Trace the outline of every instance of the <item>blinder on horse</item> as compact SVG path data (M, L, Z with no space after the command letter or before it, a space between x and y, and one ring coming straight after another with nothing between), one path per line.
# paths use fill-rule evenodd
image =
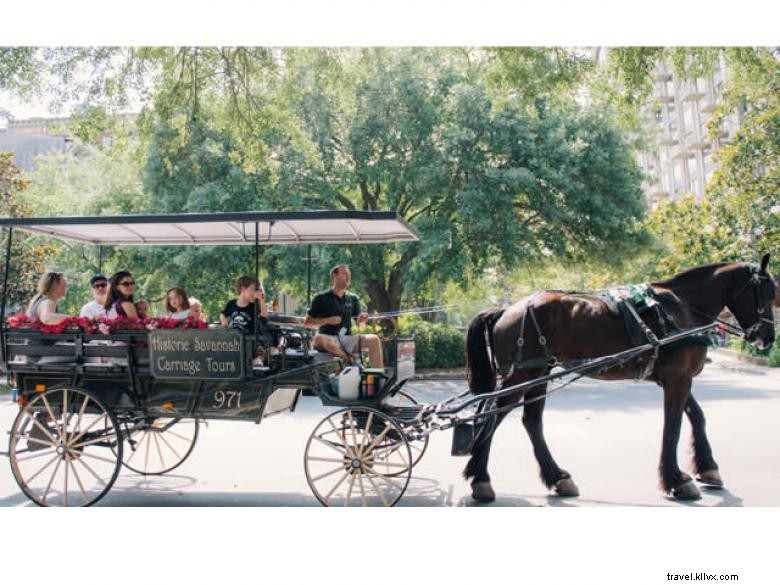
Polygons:
M755 322L746 327L742 327L744 335L746 339L753 334L756 333L763 324L774 326L774 321L772 317L770 308L769 318L765 317L766 311L766 306L774 302L776 295L776 288L774 283L764 267L752 264L749 267L751 275L747 282L743 285L732 295L734 299L747 287L752 285L755 292L756 311L757 315Z

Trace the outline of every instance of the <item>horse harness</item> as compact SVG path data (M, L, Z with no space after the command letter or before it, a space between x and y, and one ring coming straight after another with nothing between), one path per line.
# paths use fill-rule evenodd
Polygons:
M660 328L661 338L682 330L675 318L664 309L656 292L650 284L645 283L638 285L629 285L600 292L599 296L607 305L612 313L623 316L626 331L633 345L637 346L648 343L655 348L649 356L640 356L636 361L635 379L646 379L652 375L660 349L658 336L645 322L640 316L649 312L655 315ZM540 291L529 297L521 322L520 330L512 363L499 367L495 359L495 355L491 355L495 370L505 380L517 369L528 369L551 368L563 364L552 354L539 324L533 305L536 297L544 291ZM752 325L742 329L742 334L746 337L753 333L764 323L773 324L772 320L764 316L764 305L772 301L776 295L775 285L769 277L758 265L749 264L751 275L748 281L733 293L732 298L736 296L749 285L753 285L755 291L758 317ZM524 358L526 318L530 316L543 356ZM732 325L713 316L707 315L689 306L692 311L720 323L724 324L733 329ZM704 336L698 336L691 341L698 344L709 345L712 341ZM575 291L554 291L569 294L588 294ZM486 335L490 334L492 326L486 329ZM491 347L489 338L487 346Z
M641 316L649 312L655 315L660 327L661 338L681 329L675 318L664 309L652 287L647 283L620 287L601 292L599 296L607 305L611 313L623 317L626 330L633 346L639 346L649 342L655 349L648 357L642 356L636 359L635 379L647 379L652 373L660 350L659 337L645 322ZM543 292L538 292L528 298L522 319L513 362L504 366L499 366L495 361L495 356L491 356L496 370L502 378L506 379L517 369L528 369L551 368L562 364L550 350L533 307L536 297ZM529 316L543 354L542 356L526 358L524 354L526 321ZM584 294L570 291L564 294Z

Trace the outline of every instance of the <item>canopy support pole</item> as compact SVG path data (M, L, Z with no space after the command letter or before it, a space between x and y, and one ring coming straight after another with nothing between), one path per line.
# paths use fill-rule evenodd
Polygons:
M104 248L101 244L98 247L98 268L97 272L102 274L103 272L103 254Z
M307 273L307 307L310 307L311 303L311 280L312 250L312 245L308 243L308 250Z
M10 268L11 249L13 232L13 227L8 227L8 237L6 251L4 276L3 279L3 285L2 300L0 304L0 331L2 334L2 338L0 342L2 346L2 359L3 363L7 363L6 356L6 342L5 331L6 327L5 320L5 313L7 298L7 285L9 276Z
M255 246L254 250L255 268L255 291L259 291L259 222L255 222ZM253 324L255 340L255 346L258 340L259 325L258 304L257 299L253 299L253 311L254 317Z

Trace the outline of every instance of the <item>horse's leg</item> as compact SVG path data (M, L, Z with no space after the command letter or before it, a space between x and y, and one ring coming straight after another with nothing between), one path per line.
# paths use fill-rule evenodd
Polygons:
M702 409L691 393L690 393L685 406L685 412L692 426L692 440L694 456L693 462L694 470L697 474L697 479L703 483L716 487L723 487L723 482L718 470L718 466L713 457L711 448L705 430L705 418Z
M557 494L561 496L578 496L580 491L568 472L558 467L550 452L543 434L543 414L546 398L547 383L532 388L525 396L527 402L536 399L535 401L525 404L522 421L532 443L535 456L540 466L540 478L548 488L554 488Z
M491 485L489 474L487 470L489 455L493 437L495 431L505 417L507 413L499 413L492 431L487 435L480 436L472 450L471 456L464 471L464 477L471 480L472 498L479 502L490 502L495 500L495 493Z
M677 499L697 499L702 496L690 477L680 470L677 460L677 451L680 435L683 409L688 400L692 381L690 377L679 377L663 382L664 396L664 419L660 469L661 487L665 493L671 492Z

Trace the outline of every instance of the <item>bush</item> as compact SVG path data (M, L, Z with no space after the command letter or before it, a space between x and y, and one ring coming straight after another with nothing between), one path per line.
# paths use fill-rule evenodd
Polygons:
M753 345L749 344L739 337L734 338L729 342L730 347L736 349L742 353L753 356L764 357L768 359L768 365L771 367L780 367L780 328L777 328L775 334L776 340L772 347L768 350L758 350Z
M404 335L413 335L415 339L416 363L416 368L460 368L465 366L465 334L454 328L440 324L426 322L415 316L403 317L399 325L399 334Z

